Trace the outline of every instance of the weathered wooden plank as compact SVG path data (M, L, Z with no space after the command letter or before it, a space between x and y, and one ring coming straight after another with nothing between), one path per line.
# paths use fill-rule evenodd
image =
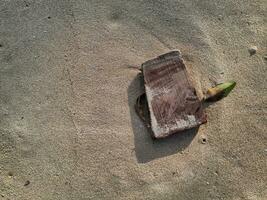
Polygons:
M187 75L186 68L179 51L173 51L141 64L144 78L146 94L150 113L151 127L155 138L161 138L180 131L196 127L206 122L206 116L203 111L202 105L196 93L195 89L191 84Z

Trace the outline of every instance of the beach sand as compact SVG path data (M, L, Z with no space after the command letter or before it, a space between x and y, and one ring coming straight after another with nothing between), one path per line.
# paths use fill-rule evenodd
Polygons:
M266 79L267 63L266 59L267 51L267 0L230 0L226 1L212 0L170 0L166 1L154 0L111 0L107 1L93 0L24 1L2 0L0 6L0 200L46 200L129 199L222 200L267 200L266 180L267 168L266 163L267 147L266 130L267 126L266 119L267 86ZM210 87L217 83L234 79L238 84L229 96L207 108L208 123L195 130L185 132L160 141L153 141L133 108L136 98L143 90L138 69L143 62L174 49L179 49L182 53L188 70L200 96ZM250 55L248 49L254 45L258 49L255 55Z

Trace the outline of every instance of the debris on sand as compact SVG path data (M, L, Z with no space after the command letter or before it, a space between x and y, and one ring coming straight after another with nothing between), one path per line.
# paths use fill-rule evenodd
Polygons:
M163 138L175 133L200 126L202 124L207 122L207 117L203 110L203 103L207 101L216 101L228 95L236 85L236 82L232 81L216 85L216 86L208 90L205 98L201 100L197 95L196 90L192 85L189 80L185 65L179 51L173 51L141 64L141 70L144 81L145 93L139 96L137 99L135 107L137 113L150 131L153 138ZM202 144L206 143L206 137L201 142Z
M248 49L248 50L250 54L250 56L254 55L254 53L255 55L258 49L257 46L253 46Z
M205 101L216 101L221 99L227 96L233 90L236 85L236 82L234 81L231 81L227 82L219 84L212 88L208 89L206 96Z
M191 84L189 80L185 65L182 59L179 51L173 51L141 64L141 68L144 79L147 102L150 115L151 129L155 138L162 138L177 132L196 127L207 121L206 116L203 111L202 104L196 93L195 89Z
M24 184L24 186L28 186L30 183L30 181L28 179Z

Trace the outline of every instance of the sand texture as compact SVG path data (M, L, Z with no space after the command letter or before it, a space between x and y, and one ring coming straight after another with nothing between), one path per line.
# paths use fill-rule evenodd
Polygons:
M0 200L56 200L121 199L228 200L267 200L266 182L267 130L267 85L266 81L267 69L267 0L90 0L0 0ZM164 140L156 141L152 140L145 127L134 111L134 104L137 96L143 92L137 69L143 62L174 49L178 49L182 52L187 68L200 96L208 88L219 82L230 80L237 80L237 86L228 97L206 108L208 123L195 130L175 135ZM250 55L248 49L253 46L257 47L256 54Z

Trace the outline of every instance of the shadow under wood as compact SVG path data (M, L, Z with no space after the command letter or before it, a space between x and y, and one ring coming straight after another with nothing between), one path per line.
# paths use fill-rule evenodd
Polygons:
M147 128L137 114L135 110L135 104L136 100L144 91L144 85L142 81L141 75L137 75L128 88L128 102L130 110L131 118L131 122L134 135L135 149L136 156L139 163L145 163L155 159L171 155L179 152L184 150L191 142L197 133L198 132L198 128L188 130L175 134L163 139L152 139L148 129Z

